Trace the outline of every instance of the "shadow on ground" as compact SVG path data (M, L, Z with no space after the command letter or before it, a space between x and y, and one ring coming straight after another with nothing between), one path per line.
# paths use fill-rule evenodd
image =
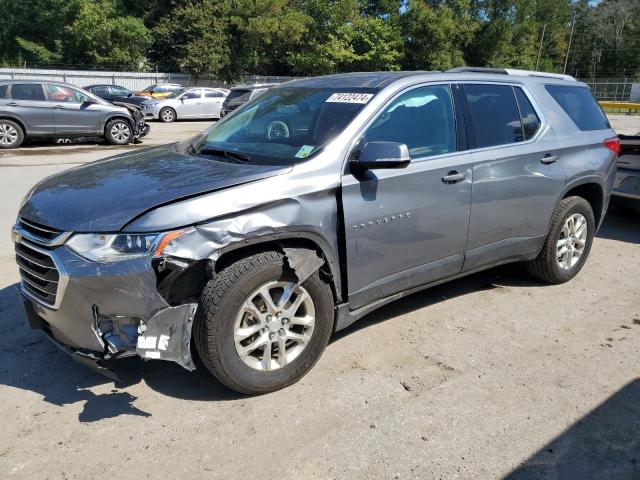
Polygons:
M504 480L544 480L548 479L577 480L640 480L640 379L636 379L617 392L598 407L541 449L514 471L506 476Z
M146 416L152 415L135 407L134 403L137 398L126 391L126 387L143 382L160 393L180 399L208 401L237 399L238 395L219 384L200 364L195 372L188 372L176 364L158 361L144 362L137 357L120 360L117 364L117 371L122 381L115 384L107 378L75 362L47 340L40 332L31 330L26 325L17 286L13 285L0 290L0 384L41 394L45 402L60 406L84 401L84 407L79 416L79 421L88 422L125 415ZM107 389L107 393L94 393L93 387L99 387L100 392Z
M626 242L629 243L640 244L640 211L628 208L618 207L614 211L610 211L607 215L596 237Z

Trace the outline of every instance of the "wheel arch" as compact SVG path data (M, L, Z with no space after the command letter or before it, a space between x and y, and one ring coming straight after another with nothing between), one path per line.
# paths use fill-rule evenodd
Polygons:
M134 127L134 123L133 120L125 115L119 113L115 113L115 114L109 116L105 119L102 130L103 130L103 134L107 135L106 134L106 128L109 122L113 121L114 120L123 120L127 122L132 129L133 131Z
M567 184L565 189L558 202L570 196L578 196L585 199L591 206L594 213L595 224L597 229L601 225L604 215L606 206L605 187L601 177L586 177Z
M0 119L4 120L8 120L13 122L19 125L21 128L25 137L28 135L27 129L26 126L23 121L22 121L16 117L2 113L0 113Z
M207 281L211 277L237 261L260 252L275 250L284 253L284 248L298 248L307 249L315 252L326 261L320 268L322 278L330 287L336 304L340 303L342 299L340 267L330 248L325 242L311 234L290 234L288 235L269 235L265 237L260 237L240 243L231 244L223 248L215 260L205 259L194 262L171 280L170 284L160 286L161 294L170 302L178 301L182 297L199 295ZM187 293L181 294L180 289Z

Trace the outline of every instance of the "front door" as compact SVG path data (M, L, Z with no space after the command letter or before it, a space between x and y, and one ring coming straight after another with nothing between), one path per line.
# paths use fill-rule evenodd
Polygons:
M202 88L185 92L180 98L181 105L179 107L178 118L192 118L201 116L203 111L202 102Z
M217 90L204 90L203 109L202 116L206 118L219 118L221 110L224 97L223 93Z
M352 308L359 308L379 298L461 272L467 239L471 196L471 159L468 154L456 152L459 148L455 110L450 85L431 85L414 88L402 94L385 107L364 133L360 145L373 141L391 141L407 144L412 162L404 169L377 170L344 175L342 181L342 199L345 224L349 301Z
M99 106L83 93L73 88L65 86L53 84L47 84L47 96L53 107L53 112L56 134L63 136L66 134L81 135L89 135L100 134L102 112Z

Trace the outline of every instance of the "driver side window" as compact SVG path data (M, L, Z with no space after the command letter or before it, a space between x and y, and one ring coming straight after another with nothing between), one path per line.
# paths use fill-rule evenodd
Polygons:
M378 141L388 141L406 144L412 158L417 159L448 153L456 151L456 140L455 119L452 98L449 85L435 85L416 88L403 94L391 103L378 117L366 132L363 138L363 143Z

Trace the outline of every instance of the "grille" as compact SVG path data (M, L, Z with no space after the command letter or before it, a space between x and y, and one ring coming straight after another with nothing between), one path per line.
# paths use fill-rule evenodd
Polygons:
M62 232L59 230L54 229L29 220L27 220L21 217L18 221L20 227L41 242L39 243L45 243L59 236Z
M43 250L32 246L25 241L15 245L16 261L18 265L23 287L29 294L46 304L52 306L56 304L60 276L52 257Z

